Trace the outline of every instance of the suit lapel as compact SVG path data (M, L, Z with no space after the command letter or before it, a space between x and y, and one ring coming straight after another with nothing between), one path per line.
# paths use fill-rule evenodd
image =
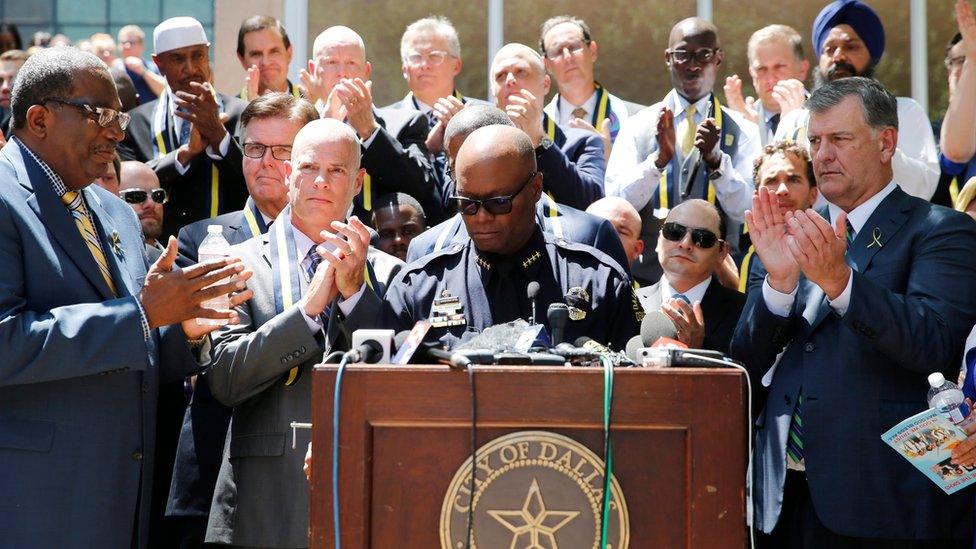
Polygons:
M122 239L121 232L117 230L114 220L104 209L99 198L89 187L84 190L88 206L95 219L95 227L104 248L103 252L109 265L109 269L112 274L113 280L120 291L120 295L132 295L136 293L132 285L135 277L130 275L124 260L124 250L121 257L117 256L115 252L116 245L115 238ZM132 247L128 244L119 240L117 245L121 251ZM129 249L129 253L133 253L137 248Z
M68 209L56 194L48 177L37 163L27 155L21 154L18 146L16 152L11 145L3 149L8 155L8 159L12 159L12 155L20 156L19 162L24 168L23 175L18 169L18 178L25 177L20 183L27 188L33 189L34 194L26 200L35 213L58 243L62 249L104 299L110 299L114 297L99 268ZM18 161L14 161L15 167Z
M724 310L727 300L720 283L717 279L713 277L701 301L702 312L703 316L706 320L704 328L705 333L704 335L705 339L711 339L719 323L717 320ZM716 319L713 321L708 321L708 319Z
M639 301L645 312L647 313L659 310L662 303L661 295L660 280L658 282L651 286L641 288L636 291Z
M854 269L861 273L866 272L873 258L881 249L902 227L908 219L911 206L908 195L897 186L877 207L857 235L848 252L848 261Z

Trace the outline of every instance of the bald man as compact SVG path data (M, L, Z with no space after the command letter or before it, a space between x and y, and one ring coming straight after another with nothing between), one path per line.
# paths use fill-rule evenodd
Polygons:
M409 329L418 320L429 320L432 325L425 338L428 345L457 345L490 326L532 317L532 306L525 293L530 281L540 284L535 310L546 311L551 303L568 303L571 319L566 326L566 341L585 335L620 350L638 330L636 303L626 271L603 251L544 233L535 218L535 208L544 187L530 139L520 129L504 126L489 126L473 131L460 147L456 161L458 207L470 238L466 243L456 243L409 265L394 280L384 302L383 326L397 330ZM449 301L461 306L456 314L446 315L439 313ZM535 320L549 328L544 317Z
M392 192L401 192L411 195L420 202L432 224L443 220L441 196L425 144L428 133L428 120L420 111L400 108L378 108L373 105L371 74L373 69L367 58L365 44L356 32L345 26L333 26L325 30L314 39L312 59L307 70L302 71L301 78L307 97L315 103L322 117L345 121L355 132L363 147L362 166L368 175L354 201L354 213L368 222L374 203L380 196Z
M168 198L166 191L160 188L159 180L154 171L147 164L137 161L126 161L121 163L119 196L132 207L138 217L141 225L146 246L150 259L159 256L163 249L158 240L162 234L163 212L163 206Z
M606 182L607 195L623 197L640 212L642 221L642 239L648 248L656 245L661 224L671 208L688 198L705 199L715 205L726 219L729 233L721 236L735 248L740 227L753 192L752 161L760 152L760 141L757 127L720 103L713 91L715 80L724 61L718 30L712 23L693 17L678 22L671 30L668 47L663 56L673 87L663 100L641 111L623 123L608 163ZM654 254L645 254L632 270L638 277L650 280L659 278L662 272Z
M311 367L331 351L347 350L353 330L374 326L387 285L403 262L369 246L369 231L357 217L346 218L346 212L361 189L366 171L360 166L360 143L355 131L341 121L326 119L308 123L296 135L290 160L284 163L289 189L289 203L266 233L233 247L233 254L256 271L249 285L256 295L251 305L238 310L242 324L222 328L213 336L208 384L217 401L235 408L209 518L206 542L255 547L303 547L307 545L309 501L308 487L301 474L303 454L285 449L284 440L291 434L290 421L310 422ZM299 284L282 283L296 279Z
M586 213L609 221L618 235L627 257L628 265L633 263L644 252L644 243L640 239L641 222L638 212L630 203L619 197L606 197L593 203L586 209Z
M599 133L567 127L561 127L544 112L544 98L549 91L551 83L540 54L524 44L511 43L502 47L495 55L490 68L491 86L497 107L505 111L516 126L528 135L535 152L539 171L543 174L543 190L554 198L556 202L583 210L596 200L604 196L604 177L606 166L602 137Z

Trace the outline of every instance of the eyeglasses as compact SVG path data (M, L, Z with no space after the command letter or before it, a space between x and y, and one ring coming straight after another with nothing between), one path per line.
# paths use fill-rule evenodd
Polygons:
M715 244L725 242L713 232L707 229L701 228L690 228L675 222L667 222L663 225L661 233L665 239L674 242L681 242L690 229L691 231L691 239L693 244L700 248L705 249L712 248Z
M276 160L286 161L291 159L292 145L267 145L255 142L246 142L243 147L243 154L248 157L258 159L263 158L267 149L271 149L272 155Z
M412 52L406 56L407 63L412 66L419 66L425 61L432 66L439 66L445 61L447 57L454 57L447 52L434 50L425 54L418 52Z
M455 195L450 198L457 202L458 209L463 215L470 216L476 215L482 206L489 213L493 215L503 215L508 214L512 211L514 198L534 179L538 172L534 171L528 177L519 188L516 192L510 195L483 199L476 199Z
M131 189L120 190L119 195L124 201L130 204L142 204L151 196L152 200L158 204L165 204L168 199L168 194L166 190L160 188L149 191L132 187Z
M667 49L666 52L676 64L683 64L693 59L697 64L702 65L708 64L715 60L717 54L722 48L713 49L709 48L701 48L692 52L681 49L674 49L676 50Z
M49 98L40 102L41 104L51 102L69 106L85 111L86 115L96 121L100 127L107 128L117 119L119 123L120 129L124 131L128 126L130 119L130 115L113 109L102 107L97 107L82 103L69 101L56 98Z
M583 52L583 51L589 43L581 41L564 45L561 48L548 51L545 54L546 58L553 61L557 60L565 54L569 56L574 56Z
M966 60L966 56L962 55L964 56L948 57L943 61L947 69L952 69L958 66L962 66Z

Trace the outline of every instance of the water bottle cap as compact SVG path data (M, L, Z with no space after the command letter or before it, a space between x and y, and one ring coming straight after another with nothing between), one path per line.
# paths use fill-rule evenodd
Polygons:
M946 381L943 374L940 372L934 372L928 376L928 381L931 387L936 388L941 387Z
M218 234L222 233L223 227L220 225L209 225L208 224L207 229L208 234Z

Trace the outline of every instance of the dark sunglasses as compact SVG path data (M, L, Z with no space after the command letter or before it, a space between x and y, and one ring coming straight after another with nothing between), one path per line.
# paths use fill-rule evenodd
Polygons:
M665 239L674 242L681 242L690 229L691 235L692 243L698 247L704 249L708 249L714 246L715 244L725 242L713 232L707 229L701 228L690 228L675 222L667 222L663 225L661 233Z
M161 188L148 191L141 189L127 189L119 191L120 197L126 202L132 204L141 204L145 202L150 195L153 201L158 204L165 204L168 199L168 194L166 190Z
M516 196L534 179L538 172L536 171L530 174L517 191L510 195L483 199L476 199L455 195L450 198L456 202L458 209L463 215L470 216L476 215L482 206L489 213L493 215L504 215L510 213L513 207L513 202Z

